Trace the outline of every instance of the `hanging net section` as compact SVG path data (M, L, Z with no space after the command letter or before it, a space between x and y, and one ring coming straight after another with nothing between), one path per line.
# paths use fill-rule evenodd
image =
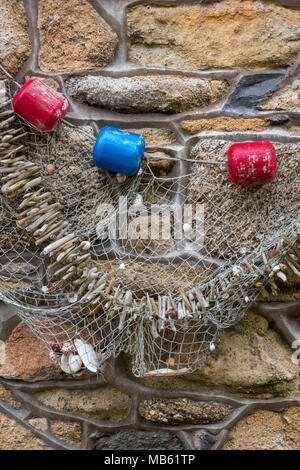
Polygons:
M125 352L132 356L132 370L136 376L187 373L200 368L214 349L224 328L232 326L244 316L252 302L260 295L266 298L300 281L299 202L299 144L290 144L288 152L284 144L275 144L279 171L277 179L272 184L252 187L237 187L230 182L226 165L201 163L204 155L207 161L225 161L230 142L216 141L213 145L224 148L223 156L203 139L190 152L190 161L170 155L166 175L157 173L157 157L150 154L144 156L140 171L135 176L125 178L99 169L93 164L92 153L95 140L90 127L76 127L63 120L50 134L40 133L21 120L12 111L9 83L3 79L0 83L0 166L1 188L0 295L2 300L14 306L18 314L54 356L61 351L59 345L68 342L72 346L78 340L92 348L98 373L107 359Z

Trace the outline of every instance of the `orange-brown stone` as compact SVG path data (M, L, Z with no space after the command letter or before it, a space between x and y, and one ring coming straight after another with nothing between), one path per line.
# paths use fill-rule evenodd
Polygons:
M244 418L236 424L232 430L233 439L227 442L224 447L224 450L300 450L300 407L293 406L281 412L277 412L266 410L260 410Z
M0 63L12 74L16 74L20 69L31 53L31 47L28 34L26 18L22 0L0 0Z
M224 131L228 132L243 131L248 131L252 130L257 132L265 130L269 125L262 119L257 118L249 119L244 119L222 118L201 119L197 120L185 121L182 124L182 129L188 133L193 134L202 131L207 131L211 130L216 131Z
M117 43L117 36L106 22L98 14L94 8L85 0L42 0L39 5L39 26L41 42L41 48L39 60L41 69L49 71L76 71L93 69L106 66L113 61Z
M245 68L250 69L272 67L285 67L295 60L300 48L300 11L288 9L273 2L225 0L206 4L200 3L193 5L181 3L177 5L166 6L158 5L140 5L129 9L127 20L129 49L129 59L137 64L165 67L176 69L194 70L234 68Z

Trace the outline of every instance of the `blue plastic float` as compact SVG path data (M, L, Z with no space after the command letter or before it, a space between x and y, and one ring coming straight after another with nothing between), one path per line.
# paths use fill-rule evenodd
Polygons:
M145 147L145 139L140 135L110 126L105 126L99 133L93 151L93 159L96 166L103 169L129 176L134 175L139 170Z

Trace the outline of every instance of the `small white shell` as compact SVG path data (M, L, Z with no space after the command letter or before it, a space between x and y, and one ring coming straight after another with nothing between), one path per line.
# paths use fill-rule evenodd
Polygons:
M232 271L235 276L241 274L243 271L240 265L237 265L233 266L233 267Z
M66 373L67 374L72 374L72 372L69 365L69 355L71 354L63 354L61 358L60 366L61 366L62 371Z
M136 196L135 200L133 202L132 207L138 207L142 205L143 205L143 197L142 195L138 193Z
M68 364L69 368L73 374L77 373L81 368L82 364L81 358L77 355L71 354L69 356Z
M74 343L77 351L85 367L90 371L95 373L98 371L99 365L98 359L97 355L91 345L88 344L84 342L80 339L75 339Z
M74 349L73 345L69 342L65 342L65 344L64 342L61 348L61 352L65 354L66 354L73 351Z
M192 232L192 228L190 224L186 223L184 224L183 225L183 229L184 233L186 233L187 234Z

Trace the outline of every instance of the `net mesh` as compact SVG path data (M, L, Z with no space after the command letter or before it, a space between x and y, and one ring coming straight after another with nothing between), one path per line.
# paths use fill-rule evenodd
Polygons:
M292 153L287 153L286 145L276 144L279 172L275 183L265 186L242 188L230 184L225 165L210 165L200 161L221 161L218 141L213 145L202 139L190 152L190 160L169 157L167 174L162 177L157 174L154 155L145 155L139 174L124 180L95 167L92 160L93 139L91 128L78 128L62 121L52 133L42 135L12 113L9 85L4 79L1 83L0 120L1 232L0 253L0 299L13 305L21 318L53 353L53 344L72 343L77 338L92 346L97 355L98 371L108 358L127 351L132 357L132 370L136 376L172 374L190 372L200 368L214 349L224 328L232 326L242 318L258 295L270 296L299 279L299 144L293 144ZM230 143L222 142L225 160ZM112 228L119 235L112 236Z

